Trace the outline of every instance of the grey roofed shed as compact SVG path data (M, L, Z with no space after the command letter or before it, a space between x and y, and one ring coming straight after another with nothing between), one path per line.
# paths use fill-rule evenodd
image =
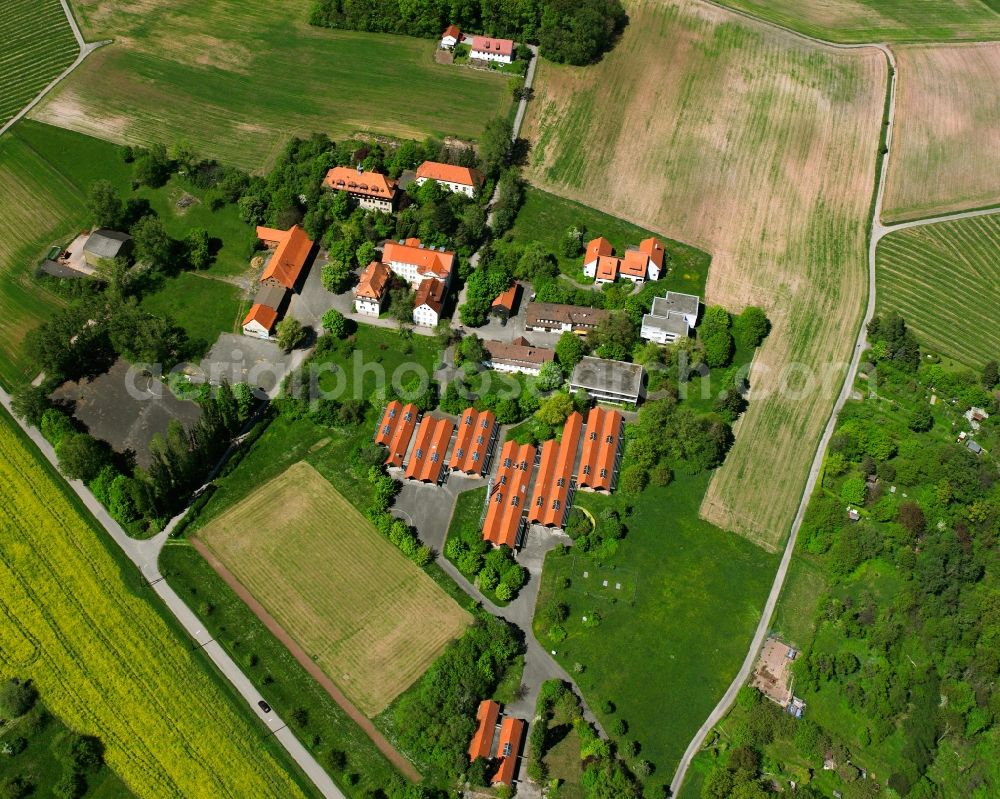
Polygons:
M129 234L104 228L98 228L91 233L86 242L83 249L84 253L100 259L113 260L130 244L132 238Z
M287 289L282 286L272 285L262 285L257 292L253 300L254 304L260 304L278 310L283 302L287 293Z
M626 398L634 403L641 397L643 385L644 371L640 364L585 356L574 368L570 381L571 390L582 388L601 396Z
M680 337L689 335L689 327L683 315L683 314L671 312L668 316L659 316L651 314L647 314L643 316L642 323L642 328L651 328L663 331Z
M653 316L667 316L670 312L674 312L691 315L696 317L698 313L700 304L700 298L694 295L677 292L668 292L665 297L654 297L651 312Z

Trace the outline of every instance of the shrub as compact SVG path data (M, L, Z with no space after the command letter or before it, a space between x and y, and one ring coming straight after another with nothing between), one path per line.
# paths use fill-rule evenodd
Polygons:
M37 691L30 682L22 682L16 679L10 679L0 687L0 715L7 719L14 719L24 715L34 706L37 700Z

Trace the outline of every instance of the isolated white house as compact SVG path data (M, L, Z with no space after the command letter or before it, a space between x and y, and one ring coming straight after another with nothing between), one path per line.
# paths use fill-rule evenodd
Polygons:
M507 64L513 62L514 41L507 39L499 39L481 36L473 36L470 54L469 58Z
M462 36L460 28L455 25L451 25L443 32L439 46L443 49L453 49L456 45L462 41Z
M417 168L415 183L421 185L428 180L434 180L441 186L451 192L463 193L469 197L473 197L475 192L483 183L483 175L476 169L437 162L425 161Z

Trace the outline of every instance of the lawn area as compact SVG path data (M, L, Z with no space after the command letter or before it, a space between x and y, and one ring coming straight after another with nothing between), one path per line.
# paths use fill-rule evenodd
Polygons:
M840 42L942 41L997 38L1000 34L1000 7L995 0L926 0L916 3L911 0L799 0L722 0L722 4L747 11L756 16L819 38Z
M943 222L894 232L882 239L876 252L877 312L898 311L923 344L934 350L977 368L1000 353L1000 330L997 323L997 310L1000 305L1000 214Z
M860 322L865 299L866 239L887 81L886 59L877 50L840 50L819 45L720 8L686 0L627 0L629 23L618 46L586 71L541 62L524 134L533 144L527 176L533 184L688 243L713 254L704 299L737 313L750 304L762 307L774 326L756 357L750 379L755 400L739 424L735 445L707 491L701 512L717 526L739 532L775 551L787 536L819 437L839 392ZM783 464L782 480L773 480L773 464Z
M189 338L189 351L196 356L207 352L222 332L239 332L242 318L249 305L238 286L194 272L182 272L174 276L165 278L155 292L144 296L141 303L144 309L158 316L168 317L185 329Z
M594 282L583 275L582 256L570 258L562 255L560 247L566 231L573 227L584 231L584 242L602 235L610 241L619 255L625 252L627 247L637 245L642 239L655 236L663 241L667 254L667 274L660 280L665 290L676 290L703 296L711 256L707 253L631 223L588 206L528 185L525 194L525 199L510 235L516 241L523 244L537 241L557 256L561 272L581 283Z
M634 504L635 512L628 522L629 532L615 556L602 564L586 556L555 549L546 559L538 604L540 610L553 601L569 605L565 642L555 643L536 620L536 636L571 674L607 730L620 717L629 723L628 737L640 741L643 757L655 765L654 781L668 780L688 742L727 687L743 658L776 568L778 559L741 537L723 532L698 517L698 507L707 484L707 476L680 476L666 488L647 488ZM598 515L607 505L625 502L620 496L606 497L579 491L574 503ZM604 701L612 701L618 710L613 716L603 712ZM574 673L578 662L585 670Z
M418 678L453 639L459 637L472 618L388 541L312 466L300 461L200 529L197 537L220 560L361 711L373 718Z
M430 379L440 359L440 347L434 338L415 334L404 340L396 330L360 324L353 335L354 348L349 354L343 350L317 357L316 364L321 367L337 367L321 374L319 383L321 390L332 393L334 399L353 399L366 400L379 387L385 385L404 386L410 379L423 377Z
M1000 86L1000 42L952 45L905 46L893 48L899 73L894 127L883 208L883 220L889 222L1000 204L1000 105L994 91L983 88Z
M34 681L51 712L77 732L98 736L106 746L106 761L135 795L152 799L207 797L297 797L314 795L271 736L223 681L157 603L130 563L110 544L61 479L40 457L5 413L0 413L0 471L4 488L0 514L0 609L6 621L0 628L4 672Z
M69 760L72 731L59 719L50 713L40 699L27 714L4 726L0 732L0 748L23 738L27 746L16 755L0 758L0 784L11 778L20 776L33 785L33 796L55 796L54 788L68 769L66 764ZM76 799L130 799L134 796L111 769L103 765L98 769L86 774L86 790Z
M52 244L66 245L90 221L85 202L90 185L105 178L117 187L125 199L146 200L163 221L170 236L181 239L191 227L204 227L219 246L215 263L203 274L221 277L237 275L249 269L248 246L254 231L241 221L234 205L213 212L201 201L202 193L185 185L175 175L163 188L131 190L132 167L122 160L117 147L101 140L31 121L21 121L0 140L0 295L5 311L0 326L0 381L10 386L35 376L22 347L26 332L44 321L63 301L40 285L33 275L34 268ZM197 283L197 295L192 294L194 275L186 275L164 280L160 289L143 297L149 309L172 313L194 341L213 343L218 332L233 330L233 321L243 305L235 286ZM198 201L182 211L175 201L187 191Z
M5 47L0 59L0 128L25 106L53 79L72 63L80 51L58 0L5 0L0 13L0 37Z
M506 114L512 102L505 75L435 64L433 40L309 27L309 0L290 0L279 7L265 0L226 0L208 4L190 0L145 3L140 10L127 1L76 0L75 9L89 38L115 37L115 43L95 53L34 112L36 118L114 140L133 143L170 142L185 137L199 152L250 170L265 170L291 136L321 131L337 139L362 131L419 139L434 135L476 138L489 118Z

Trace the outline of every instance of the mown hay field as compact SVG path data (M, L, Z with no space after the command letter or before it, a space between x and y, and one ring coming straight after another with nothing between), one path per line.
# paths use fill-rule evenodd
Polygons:
M525 133L534 143L528 172L533 183L706 250L712 255L706 301L738 311L748 304L762 305L774 325L753 366L750 408L738 425L735 445L710 485L701 512L719 527L740 532L773 550L787 535L817 443L843 379L862 313L866 292L866 227L872 195L887 76L884 58L877 50L842 51L810 44L798 37L714 7L685 0L639 0L625 4L631 21L618 46L594 67L579 70L542 63Z
M420 677L452 639L458 638L472 619L419 568L409 561L362 516L314 467L304 461L295 464L209 523L197 536L280 625L303 648L361 711L373 718Z
M0 7L0 42L4 43L0 57L0 128L32 100L45 86L73 62L79 51L78 45L58 0L5 0Z
M246 710L237 707L187 640L182 638L135 588L139 581L112 557L97 536L104 535L65 493L65 486L21 437L7 413L0 410L0 676L33 679L51 711L78 732L99 736L106 746L106 761L136 796L163 799L274 797L303 797L301 789L275 755L264 728L252 722Z
M1000 42L943 46L910 46L894 48L898 71L896 114L882 218L888 222L1000 203Z
M307 24L309 0L290 0L277 5L266 0L221 0L211 3L188 0L151 0L139 4L123 0L81 0L73 5L90 37L115 37L115 43L96 52L33 113L35 118L118 142L141 143L188 140L199 152L251 170L265 168L291 136L323 131L339 138L361 131L422 139L429 135L476 137L492 116L506 113L512 100L504 76L434 63L435 42L416 38L314 28Z
M898 311L925 346L979 369L985 362L1000 357L1000 214L930 224L894 232L882 239L877 250L877 308L879 312Z
M721 0L721 4L740 9L759 17L821 39L838 42L939 41L1000 38L1000 3L994 0L855 0Z

